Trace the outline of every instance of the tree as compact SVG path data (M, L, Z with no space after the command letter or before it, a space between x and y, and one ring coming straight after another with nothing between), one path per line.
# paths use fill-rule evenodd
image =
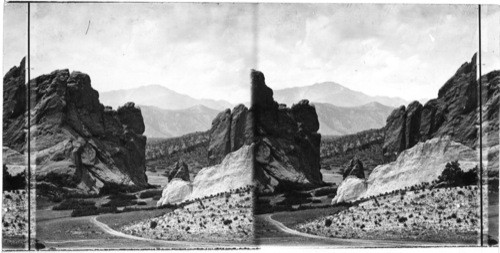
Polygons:
M450 186L455 186L462 185L463 183L463 172L460 167L460 165L457 161L453 161L448 163L445 165L445 168L442 173L439 177L439 181L444 182L445 182Z

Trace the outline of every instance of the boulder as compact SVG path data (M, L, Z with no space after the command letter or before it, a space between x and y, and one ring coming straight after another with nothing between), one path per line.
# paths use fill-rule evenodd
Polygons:
M289 109L284 105L279 105L273 98L273 90L266 85L264 75L260 72L252 70L251 76L252 80L252 104L249 112L253 115L255 134L254 139L256 152L255 175L258 192L267 193L286 190L298 190L316 188L323 185L322 176L320 172L320 149L321 135L317 132L319 128L319 122L315 107L306 100L300 101Z
M354 159L351 159L344 171L343 176L344 181L348 176L353 176L362 179L366 178L365 177L364 170L362 161L357 158L352 158Z
M157 201L157 206L161 206L169 204L175 204L180 203L188 199L192 192L192 186L190 182L183 180L179 178L175 178L167 184L162 192L162 196L158 202Z
M104 107L99 101L99 93L91 87L91 81L88 75L76 71L71 73L67 70L56 70L49 74L40 76L30 81L31 121L29 123L31 131L31 149L32 159L37 167L35 175L37 182L41 184L46 183L61 191L69 190L84 194L99 193L105 186L138 189L144 188L148 185L145 173L145 153L146 137L142 135L144 128L141 112L133 103L129 103L115 111L108 107ZM25 152L25 142L24 138L26 129L22 127L28 123L23 115L28 112L20 112L16 109L11 113L4 113L4 145L21 153ZM15 104L23 104L22 100L26 95L27 90L19 88L20 95L13 96L11 90L13 86L13 81L18 79L17 84L25 83L20 75L24 68L22 64L18 69L12 69L4 78L4 86L8 87L4 95L9 97L11 102L17 99L9 108L17 108Z
M367 187L365 179L361 179L353 176L349 176L339 185L336 196L332 200L331 204L335 204L339 203L355 201L357 198L365 192Z
M176 178L183 179L181 180L190 182L190 176L188 166L184 161L180 160L174 164L173 168L170 172L168 176L168 180L170 181Z

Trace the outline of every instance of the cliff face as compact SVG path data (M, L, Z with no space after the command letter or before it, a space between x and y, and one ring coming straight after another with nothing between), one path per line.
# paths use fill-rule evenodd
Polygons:
M4 77L3 98L3 145L22 153L24 153L26 144L26 132L22 129L26 129L26 115L25 115L27 103L26 99L25 62L24 57L19 67L16 66L10 69Z
M30 153L37 165L36 176L37 183L47 183L53 187L85 193L97 193L105 186L118 186L140 188L147 186L147 179L145 173L145 151L146 137L142 135L144 131L144 124L140 110L131 103L126 104L115 111L100 104L98 92L91 87L90 79L88 75L78 72L71 73L67 70L58 70L46 75L40 76L30 81L31 120L30 124L31 132L31 148ZM18 106L26 95L26 89L17 87L21 82L21 77L18 77L17 86L13 85L16 75L9 72L4 79L4 85L7 89L8 101L4 91L4 102L9 101L11 110L4 110L4 130L4 145L25 153L25 144L21 145L18 136L23 136L25 130L16 126L25 124L25 118L20 115L26 114L26 107ZM14 93L12 87L16 87L18 91ZM10 95L18 93L25 93L21 95Z
M464 63L456 72L441 88L438 94L438 98L430 100L423 106L417 101L413 102L406 107L402 106L394 110L387 120L385 130L385 137L383 151L387 162L395 160L398 154L405 150L414 146L420 141L425 141L435 137L450 136L453 140L468 146L472 148L476 147L478 138L476 126L475 125L478 121L478 113L477 109L478 101L476 71L476 55L474 55L470 62Z
M255 162L254 167L255 173L254 177L257 182L257 187L260 192L272 192L282 190L312 188L322 185L322 176L320 172L320 149L321 135L317 132L319 128L318 118L314 106L309 105L308 100L303 100L289 108L284 105L279 105L273 98L273 91L265 83L265 76L260 72L254 70L251 74L252 82L252 105L249 112L253 115L255 134Z

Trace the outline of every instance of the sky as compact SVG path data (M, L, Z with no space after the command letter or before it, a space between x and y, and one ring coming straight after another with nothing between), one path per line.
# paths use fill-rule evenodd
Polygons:
M478 48L477 5L405 5L345 4L233 4L149 3L135 4L46 3L31 5L31 64L33 77L59 69L77 70L89 74L94 88L101 92L157 84L196 98L223 99L233 103L249 101L249 70L253 68L263 71L268 85L274 89L309 85L320 82L332 81L370 95L398 96L408 100L436 97L439 89L455 72L462 63L469 61ZM22 17L27 11L23 8L15 8L7 4L5 12L4 49L4 73L12 66L18 64L23 55L26 21ZM499 8L490 7L483 11L483 39L488 46L484 57L483 72L499 68L498 56Z

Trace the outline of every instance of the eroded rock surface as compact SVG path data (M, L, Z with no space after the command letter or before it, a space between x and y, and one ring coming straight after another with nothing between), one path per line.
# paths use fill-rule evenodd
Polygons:
M148 186L145 171L145 151L146 137L141 134L145 131L141 111L132 103L127 103L116 111L99 103L99 93L91 87L91 81L88 75L76 71L71 73L67 70L58 70L49 74L40 76L30 81L31 90L29 94L31 106L31 148L30 152L37 166L36 175L37 182L50 186L56 191L75 190L83 194L98 193L105 186L113 187L142 188ZM4 78L4 106L11 109L4 110L4 145L21 153L26 152L25 137L26 108L22 106L26 91L23 80L24 60L20 67L11 69Z
M266 85L264 75L257 71L252 71L251 75L252 81L252 104L250 112L254 117L255 127L255 161L255 177L259 192L273 192L277 190L304 189L317 187L323 184L320 168L320 149L321 135L317 132L319 128L319 121L314 107L306 100L302 100L288 108L284 105L279 105L273 98L273 90Z
M169 182L174 179L177 178L181 179L185 181L190 181L190 178L188 166L184 161L180 160L179 161L175 163L173 167L174 167L170 172L168 176L168 178Z
M162 192L162 196L158 202L157 201L157 206L160 206L170 204L174 204L179 203L189 198L192 192L193 188L189 181L185 181L179 178L173 178L167 185Z
M425 141L435 137L450 136L453 140L473 148L477 148L478 140L477 130L475 125L479 122L477 106L477 89L478 85L476 79L476 55L474 55L470 62L464 63L456 72L441 88L436 99L430 100L423 106L417 101L412 102L407 108L403 106L394 110L387 120L385 138L383 149L384 155L387 162L394 161L399 153L414 146L420 141Z
M366 178L365 177L364 169L362 161L357 158L352 158L354 159L351 159L343 173L343 179L345 179L349 176L353 176L362 179Z

